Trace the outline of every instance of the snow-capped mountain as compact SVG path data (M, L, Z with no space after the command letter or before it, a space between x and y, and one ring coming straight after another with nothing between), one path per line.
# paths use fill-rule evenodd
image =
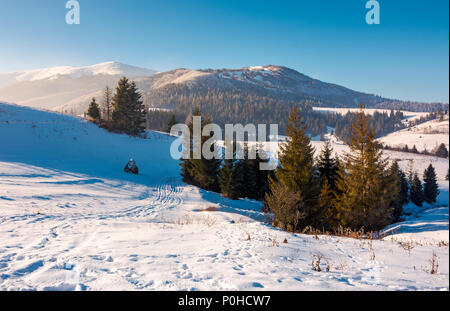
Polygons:
M61 111L60 107L68 107L67 112L83 113L87 107L92 97L100 97L103 89L107 85L114 87L120 78L124 76L132 79L150 76L157 72L154 70L132 66L115 62L107 62L90 66L82 67L76 67L66 66L26 71L0 75L0 98L1 100L31 107L51 109Z
M132 77L151 76L157 72L154 70L132 66L115 62L106 62L88 66L81 67L67 66L63 66L32 70L23 71L6 74L0 74L0 88L6 87L17 82L43 80L48 79L52 80L60 78L62 76L68 76L72 78L79 78L85 76L108 75L119 75Z
M163 88L173 84L186 86L193 91L198 88L205 89L216 89L224 91L229 90L241 90L245 92L251 91L277 97L285 97L292 100L298 100L306 98L314 99L329 103L335 106L351 107L356 106L361 101L368 105L375 105L389 100L373 95L354 91L338 85L319 81L287 67L268 65L266 66L259 66L247 67L239 69L216 69L196 70L180 69L163 73L157 74L151 77L143 79L139 81L144 91L149 91Z

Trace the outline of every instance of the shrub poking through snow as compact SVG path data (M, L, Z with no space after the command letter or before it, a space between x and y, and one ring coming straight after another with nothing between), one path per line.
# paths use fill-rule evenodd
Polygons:
M139 173L138 168L133 158L131 158L127 164L124 169L124 172L133 174L137 175Z

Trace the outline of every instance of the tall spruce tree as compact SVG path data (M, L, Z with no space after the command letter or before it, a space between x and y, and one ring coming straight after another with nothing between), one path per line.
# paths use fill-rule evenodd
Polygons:
M188 146L183 146L188 150L190 155L188 159L181 159L181 168L183 179L186 183L192 184L206 190L218 192L220 191L220 187L218 179L218 174L221 163L221 159L206 159L201 152L201 159L193 159L193 137L194 133L193 128L192 117L188 123L191 139ZM204 126L211 123L210 118L207 116L202 118L201 125L201 131L203 131ZM204 136L201 134L200 140L201 146L212 136ZM195 108L191 116L201 116L201 112L199 108ZM212 149L215 146L211 146Z
M235 170L234 161L233 159L225 159L223 164L219 172L218 178L221 192L223 196L234 200L239 198L239 192L236 186Z
M95 97L91 100L87 113L87 115L93 119L93 120L98 121L100 120L100 110L95 98Z
M422 206L424 201L424 197L423 188L422 184L419 178L417 173L415 173L413 177L412 183L410 186L410 198L411 202L418 206Z
M266 195L267 206L273 212L275 225L284 229L296 231L307 226L316 226L320 223L317 214L317 201L319 190L319 185L318 178L314 164L314 149L311 144L310 139L305 132L305 127L302 119L296 106L294 106L290 114L286 130L288 138L286 142L280 146L279 159L279 166L275 173L275 177L269 179L270 194Z
M423 177L424 185L424 201L430 204L436 203L437 197L440 193L438 183L437 185L437 180L436 173L434 168L431 163L426 170L425 168Z
M398 191L395 182L389 174L387 170L387 160L383 159L382 152L375 140L373 129L369 127L368 119L360 105L360 110L352 124L350 135L350 152L345 154L343 164L344 168L340 173L340 178L338 182L338 189L342 194L336 202L338 213L338 220L343 227L349 227L354 229L377 230L382 228L391 223L393 212L392 203L396 196Z
M237 178L236 177L236 161L234 157L234 151L232 159L224 159L224 160L218 174L218 179L221 192L223 196L234 200L239 198L239 190L238 186L236 182ZM225 149L230 148L235 148L235 142L231 142L228 146L225 146Z
M113 111L112 115L113 127L118 132L127 134L131 136L141 136L145 131L145 107L141 99L142 95L138 91L135 82L131 82L126 78L124 77L119 81L113 101Z
M337 216L336 204L336 199L339 194L337 187L337 183L339 176L339 161L337 157L333 157L333 150L329 141L327 141L322 149L317 161L317 168L319 173L321 188L318 203L318 207L321 219L323 229L331 230L338 225L336 218Z
M329 141L327 141L324 145L323 149L322 149L317 161L317 169L319 170L319 174L322 184L326 178L328 185L332 191L336 191L336 185L338 177L339 161L337 157L333 157L333 150Z
M392 222L399 222L403 213L403 206L409 202L408 196L409 192L409 186L407 178L405 173L401 170L399 166L398 161L393 161L389 169L391 175L396 182L397 187L398 191L398 195L396 197L393 202L393 217Z
M170 134L170 132L173 126L177 124L176 117L174 113L172 113L168 121L167 126L167 130Z
M102 107L103 113L103 119L107 122L109 123L111 120L111 114L113 110L112 103L112 99L113 97L111 88L108 86L106 86L103 92L103 103Z
M253 170L253 174L255 177L256 183L255 188L252 194L251 198L258 200L263 200L267 192L269 192L269 176L271 175L271 171L261 170L261 164L265 164L269 162L268 155L263 149L262 146L257 145L256 147L256 159L252 161L255 163L251 166Z

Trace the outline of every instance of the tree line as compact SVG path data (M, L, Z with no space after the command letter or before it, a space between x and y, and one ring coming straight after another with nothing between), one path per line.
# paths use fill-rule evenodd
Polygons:
M448 158L449 156L449 152L445 144L441 142L441 144L437 146L434 150L428 151L426 148L422 151L418 151L418 150L415 144L414 146L410 147L406 144L402 147L391 147L390 145L382 144L381 145L382 148L386 150L390 150L409 153L417 154L428 155L434 156L442 158Z

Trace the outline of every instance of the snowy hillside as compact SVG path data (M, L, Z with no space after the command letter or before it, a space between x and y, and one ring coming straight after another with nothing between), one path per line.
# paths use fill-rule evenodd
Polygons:
M0 290L314 290L449 290L448 207L448 182L443 180L442 172L449 164L435 158L412 155L415 167L420 170L431 161L436 164L441 190L439 209L426 208L416 212L383 240L370 241L326 236L312 236L282 232L267 224L259 202L246 200L233 201L180 182L178 162L170 158L169 148L174 138L158 133L148 133L148 139L137 139L109 133L80 119L13 105L0 104ZM130 157L134 157L142 175L128 175L121 171ZM428 273L433 252L438 256L439 274ZM314 271L311 266L312 258L322 257L322 272ZM345 148L335 143L338 152ZM391 154L403 158L406 154Z
M405 143L410 148L415 145L420 152L425 150L432 151L443 143L449 148L449 121L447 115L446 120L439 121L438 119L429 121L413 127L392 133L380 139L380 141L392 147L404 147Z

